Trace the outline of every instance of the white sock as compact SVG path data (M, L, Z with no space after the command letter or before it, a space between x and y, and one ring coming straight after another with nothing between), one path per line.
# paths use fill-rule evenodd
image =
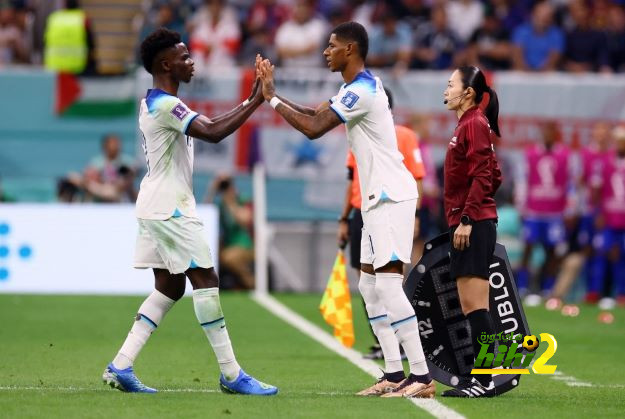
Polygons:
M133 365L134 361L152 333L160 323L162 319L175 303L175 301L169 298L157 290L154 290L146 299L140 307L134 323L125 341L113 361L113 366L118 369L125 369Z
M374 333L378 339L382 350L385 362L385 372L390 373L399 371L403 371L399 344L393 330L390 325L390 321L387 315L387 312L375 291L376 281L376 276L361 271L359 285L359 289L365 302L367 314Z
M213 288L197 289L193 291L193 300L196 316L202 327L215 353L220 369L226 380L231 381L235 380L238 376L240 367L236 360L225 324L223 313L220 305L219 292L219 288L215 287Z
M414 310L405 294L402 286L403 282L403 275L392 273L376 273L376 285L375 289L378 296L387 309L391 327L395 330L395 334L403 348L408 359L410 367L410 373L417 375L426 375L429 371L426 362L419 334L417 318Z

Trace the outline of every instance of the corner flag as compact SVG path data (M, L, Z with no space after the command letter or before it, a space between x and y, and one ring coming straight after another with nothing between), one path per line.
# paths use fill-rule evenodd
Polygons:
M344 254L342 250L339 250L329 279L319 307L324 320L329 324L334 327L334 335L345 347L352 347L355 341L353 324L351 299L347 277Z

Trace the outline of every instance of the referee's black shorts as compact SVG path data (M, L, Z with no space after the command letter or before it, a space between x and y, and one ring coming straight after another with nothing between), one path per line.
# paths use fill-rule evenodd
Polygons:
M361 264L360 265L361 242L363 223L362 215L360 209L353 209L352 216L349 220L349 243L350 265L354 268L360 270Z
M449 232L451 244L450 253L450 275L452 279L456 279L460 277L479 277L488 280L489 276L489 267L493 259L493 255L496 241L496 220L491 219L474 222L469 240L470 246L462 251L454 248L453 243L454 232L458 226L452 227Z

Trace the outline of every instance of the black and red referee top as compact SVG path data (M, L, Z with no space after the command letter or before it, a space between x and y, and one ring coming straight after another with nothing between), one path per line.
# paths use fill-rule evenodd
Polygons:
M474 221L498 218L494 196L502 181L502 176L494 150L493 141L495 135L490 129L487 118L477 106L468 110L461 116L447 150L444 165L444 201L446 218L449 226L459 225L461 216L466 214Z

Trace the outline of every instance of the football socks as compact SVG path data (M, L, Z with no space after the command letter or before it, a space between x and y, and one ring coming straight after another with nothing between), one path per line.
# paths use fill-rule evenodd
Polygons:
M213 288L197 289L193 291L193 303L196 316L206 335L215 353L220 369L226 380L231 381L236 379L239 375L240 367L235 358L220 303L219 294L219 288L215 287Z

